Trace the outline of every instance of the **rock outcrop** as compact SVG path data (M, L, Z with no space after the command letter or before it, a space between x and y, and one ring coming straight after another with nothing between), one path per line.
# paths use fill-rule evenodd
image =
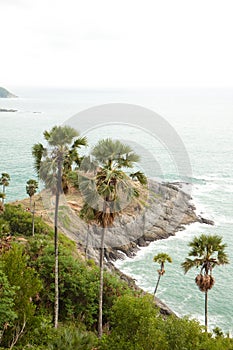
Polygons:
M126 214L121 214L115 219L113 227L107 229L105 233L105 257L107 261L114 261L118 259L122 259L126 256L133 257L142 246L146 246L151 242L160 239L164 239L174 235L178 231L184 229L186 225L196 222L200 222L208 224L213 224L210 220L197 216L195 212L195 208L191 202L191 195L183 191L179 184L160 183L150 180L147 199L143 207L136 205ZM94 224L88 225L78 217L77 213L80 209L80 203L77 203L77 209L75 212L75 201L72 201L72 205L64 206L59 218L60 224L60 228L68 237L77 242L81 249L85 250L90 258L98 261L99 257L99 249L101 242L102 228Z

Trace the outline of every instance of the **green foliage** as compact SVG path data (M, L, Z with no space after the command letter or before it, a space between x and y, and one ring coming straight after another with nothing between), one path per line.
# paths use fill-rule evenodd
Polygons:
M198 237L194 237L194 239L188 244L191 249L188 255L190 257L194 257L193 259L187 258L181 265L186 274L191 268L196 267L200 267L205 270L206 274L213 268L217 265L221 265L228 264L229 260L227 255L225 251L226 245L222 243L222 237L217 235L207 235L203 234Z
M78 136L78 132L73 128L65 125L66 126L55 126L49 131L44 131L44 137L47 141L50 146L61 147L59 146L63 147L66 144L71 144L73 139Z
M35 306L32 301L32 298L34 298L40 290L42 286L40 281L35 270L28 266L28 256L23 253L23 247L19 245L14 244L11 249L3 254L0 259L1 259L3 272L7 275L8 280L11 286L17 286L18 291L15 295L14 302L16 311L18 315L18 319L21 320L25 317L28 319L33 315L35 310Z
M80 259L75 258L72 254L71 247L65 249L63 245L59 247L59 286L60 304L59 317L61 321L79 319L90 329L95 329L97 320L98 310L99 274L99 268ZM29 250L31 265L35 267L43 281L44 288L40 295L40 299L41 306L46 307L47 311L52 312L54 299L54 246L41 238L30 244ZM112 304L118 296L126 293L130 293L130 290L126 283L121 282L116 276L106 273L104 277L105 282L104 293L104 308L103 312L105 322L108 322Z
M225 336L221 330L216 328L213 334L204 332L198 321L170 316L165 319L161 317L150 296L139 296L139 293L134 292L114 274L104 272L103 311L104 328L106 333L98 346L97 337L90 330L96 331L98 316L99 269L92 260L85 261L78 257L75 243L61 234L59 240L60 248L59 265L60 319L63 322L56 331L53 327L52 322L54 295L54 258L53 235L46 225L42 223L44 229L36 237L28 237L26 245L13 244L11 249L3 253L0 258L0 329L1 349L8 349L13 340L17 340L14 348L20 350L41 350L70 349L89 350L97 348L101 350L157 350L233 350L232 339ZM0 229L7 234L13 223L18 221L17 225L22 230L29 214L24 212L23 208L6 205L6 209L0 218ZM18 340L16 338L23 326L25 320L26 324Z
M168 349L178 350L182 350L203 349L198 346L203 343L207 337L203 332L202 328L198 322L194 320L190 320L186 318L180 318L173 316L169 316L166 320L163 325L163 331L166 337L168 344Z
M133 179L138 180L141 184L146 185L147 183L147 178L144 173L140 172L142 171L138 171L134 173L129 174L131 175L129 176Z
M36 143L38 144L34 144L32 148L32 153L34 160L34 168L37 174L38 175L39 175L40 169L41 160L45 151L45 150L44 146L40 143Z
M52 342L55 338L55 334L52 322L50 317L46 317L43 315L36 315L32 318L30 323L26 325L25 331L23 337L22 337L17 345L17 349L21 349L24 350L28 349L43 350L47 350L47 345Z
M0 179L0 185L4 186L3 187L3 189L8 186L9 186L10 179L10 175L7 173L2 173ZM4 193L4 190L3 191Z
M33 179L29 179L27 182L26 187L26 193L30 196L28 197L32 197L36 192L38 188L38 183L37 181Z
M82 165L82 172L79 172L78 181L79 188L84 199L84 204L81 211L80 216L87 221L94 220L103 226L112 226L116 216L130 203L134 200L139 197L139 191L137 186L125 170L134 167L135 163L139 161L139 156L133 152L130 146L124 144L117 140L112 140L108 138L98 142L91 152L91 156L84 158ZM146 176L139 171L135 177L144 184L146 183Z
M20 235L31 236L32 234L32 218L31 213L25 211L22 206L18 205L18 206L7 204L5 207L4 213L2 215L2 219L8 222L10 229L10 233L13 235L19 234ZM49 233L50 229L42 220L41 218L35 217L35 233L38 234L45 234Z
M5 235L9 233L10 233L10 227L8 221L7 222L4 218L0 216L0 237Z
M137 154L134 153L130 146L124 144L118 140L113 140L109 138L98 141L100 142L92 149L92 154L96 159L103 167L112 168L119 168L119 169L123 167L132 168L135 162L138 162L140 158Z
M210 333L203 332L204 329L197 321L186 318L179 318L175 316L169 316L164 319L160 316L152 301L151 297L147 296L138 298L131 296L121 296L113 305L110 326L110 334L103 337L100 349L105 350L111 349L118 350L207 350L229 350L233 349L233 344L232 339L226 337L219 331L218 335L215 339Z
M153 260L154 262L158 262L160 264L167 262L172 263L172 259L168 254L164 253L158 253L158 254L154 256Z
M66 326L60 327L59 329L54 331L54 339L50 342L48 346L48 350L75 350L73 349L82 350L90 350L94 348L97 344L98 340L94 333L88 332L83 329L83 327L75 327L75 325L68 325Z
M12 326L13 321L17 318L17 314L14 310L14 300L17 288L15 286L11 286L5 273L0 269L0 322L0 332L3 332L4 328L7 327ZM1 335L0 338L1 340Z
M101 349L128 350L157 350L168 349L167 342L164 334L161 330L163 321L153 303L151 297L147 296L137 298L132 296L124 296L117 299L112 309L111 325L112 329L110 335L104 338Z
M8 327L4 335L3 344L9 344L17 338L19 334L23 333L26 324L30 324L33 319L36 307L33 300L38 294L42 286L40 280L37 275L35 270L28 266L28 256L23 253L23 247L19 245L14 244L10 250L3 253L0 258L3 273L7 276L8 281L11 288L15 288L16 292L13 299L14 306L12 310L16 315L17 317L14 323L11 327Z

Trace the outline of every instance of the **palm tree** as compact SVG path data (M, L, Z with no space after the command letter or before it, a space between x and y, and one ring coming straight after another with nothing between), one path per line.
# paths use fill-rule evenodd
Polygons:
M80 148L87 145L87 141L86 137L79 137L74 140L65 154L63 159L62 166L62 188L64 193L68 193L69 189L69 176L72 172L72 168L74 164L75 168L80 166L82 159L79 155L78 150ZM42 157L46 155L47 149L40 143L38 143L33 146L32 152L34 159L34 167L36 172L38 176L40 176L41 168L41 163ZM45 140L48 141L50 137L51 132L45 131L44 136ZM53 180L51 177L50 181L50 185ZM48 176L47 181L48 183Z
M75 138L78 136L78 132L74 129L68 126L55 126L49 131L45 131L44 136L49 146L46 148L41 144L37 144L33 146L33 150L32 152L35 159L35 168L38 172L39 176L44 183L46 188L50 188L55 197L54 229L54 239L55 261L55 266L54 270L55 278L55 290L54 313L54 327L57 328L58 324L59 303L58 264L58 218L59 200L62 189L62 181L64 160L68 155L70 150L70 146Z
M33 179L29 179L27 182L26 187L26 193L29 195L30 199L30 212L31 210L32 198L35 194L38 188L38 183L37 181Z
M105 139L100 141L93 149L90 156L84 159L82 163L82 167L83 173L79 174L80 189L84 199L85 203L81 211L81 215L88 220L94 220L103 228L101 236L100 251L100 274L99 297L99 307L98 330L99 339L102 337L103 320L102 319L103 297L103 281L104 259L104 241L107 229L113 225L115 218L127 205L132 197L140 196L135 184L127 174L122 169L132 168L135 163L139 161L139 156L132 151L131 147L122 143L117 140ZM141 173L142 182L146 184L146 177Z
M1 197L2 199L2 205L4 209L5 190L5 189L8 185L9 186L10 179L10 175L7 173L2 173L1 176L0 181L0 185L2 185L2 190L3 196Z
M207 332L208 322L208 292L213 286L215 281L212 272L213 268L217 265L223 265L229 263L228 256L225 251L227 245L222 243L222 237L217 235L207 235L203 234L199 237L196 237L188 244L191 249L188 255L195 258L192 259L187 257L181 265L183 269L185 274L193 267L200 268L200 273L196 276L195 281L198 287L201 291L205 293L205 329Z
M158 271L158 278L156 286L154 292L154 297L157 291L161 276L163 276L165 272L164 266L166 261L170 263L172 263L172 259L168 254L164 253L160 253L156 255L155 255L153 259L153 261L160 264L160 269Z

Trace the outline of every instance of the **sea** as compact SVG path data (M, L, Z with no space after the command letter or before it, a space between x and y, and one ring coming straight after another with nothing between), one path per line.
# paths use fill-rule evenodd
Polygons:
M50 129L55 125L65 124L76 115L77 126L83 132L83 111L103 105L105 110L109 103L114 110L118 104L124 104L133 106L140 113L128 122L127 114L114 125L98 124L98 112L93 128L85 129L84 133L88 138L92 147L99 139L109 137L123 139L134 145L144 161L140 168L146 175L159 181L190 183L192 202L195 206L197 214L214 221L214 226L197 223L191 224L168 239L156 241L140 249L134 258L126 258L115 263L120 270L134 278L137 284L146 291L153 293L158 276L157 271L158 265L153 262L153 256L161 252L166 252L172 257L173 263L164 265L166 272L161 278L157 296L178 315L197 319L200 323L204 325L204 294L198 290L194 280L198 270L192 269L185 276L180 266L189 252L188 243L196 236L203 234L217 234L223 237L223 242L227 244L227 250L231 264L214 268L215 285L209 292L209 301L208 308L210 329L218 327L231 335L233 330L232 290L233 286L233 134L233 89L229 88L145 89L109 89L35 88L15 87L12 92L20 97L9 99L0 99L0 108L14 109L18 112L0 112L0 173L7 172L11 177L10 185L6 189L6 202L26 198L26 181L31 178L36 178L31 151L33 144L43 141L43 132ZM188 170L187 175L182 169L184 157ZM175 155L178 143L180 155L179 160ZM156 119L147 118L148 109ZM163 127L168 132L163 136Z

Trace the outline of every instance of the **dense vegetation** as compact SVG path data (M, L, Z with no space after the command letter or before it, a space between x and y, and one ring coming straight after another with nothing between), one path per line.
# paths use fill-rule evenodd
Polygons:
M130 289L117 275L104 271L103 312L104 335L100 341L97 336L99 269L93 261L84 259L77 251L75 244L60 234L59 239L59 293L60 297L59 322L59 328L53 328L54 276L54 258L53 231L37 217L35 221L35 236L32 237L30 224L31 214L25 211L23 207L6 204L5 209L0 218L1 247L0 266L0 332L1 338L0 349L31 349L35 350L64 349L96 349L104 350L111 349L118 350L131 349L138 350L193 349L228 350L233 349L233 343L231 338L224 336L220 330L216 329L215 334L204 332L204 329L197 321L170 316L165 319L160 314L153 301L153 297Z

